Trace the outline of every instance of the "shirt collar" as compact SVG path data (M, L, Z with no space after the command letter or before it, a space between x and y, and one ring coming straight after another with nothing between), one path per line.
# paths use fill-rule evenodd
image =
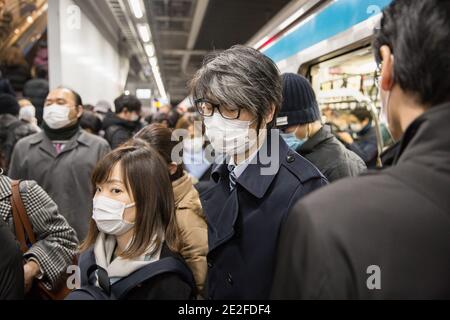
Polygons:
M279 130L268 130L268 134L265 142L262 146L253 156L253 160L246 163L245 167L243 166L238 170L242 171L236 183L258 198L262 198L269 188L273 180L278 173L283 160L289 151L289 148L279 133ZM272 158L271 163L265 164L261 163L260 152L268 150L270 153L272 141L276 139L278 140L279 150L277 150L278 154ZM222 178L229 174L228 166L224 163L213 168L212 174L213 180L217 183ZM271 167L274 160L279 162L272 174L262 174L262 169Z

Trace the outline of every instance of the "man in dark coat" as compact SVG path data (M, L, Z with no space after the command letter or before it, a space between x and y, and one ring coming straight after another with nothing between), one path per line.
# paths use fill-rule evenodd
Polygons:
M353 152L347 149L331 132L331 128L327 125L322 125L321 115L314 91L308 80L302 76L295 74L290 73L282 75L283 83L283 102L281 110L277 120L277 125L285 132L281 135L285 140L290 148L296 151L314 164L324 175L331 182L347 177L356 176L365 171L367 168L362 159Z
M115 114L111 113L107 115L103 121L103 127L105 131L105 138L113 150L132 138L134 134L138 132L142 127L139 121L142 106L140 100L136 97L132 95L122 95L115 100Z
M272 60L255 50L244 46L236 46L208 59L195 76L191 84L196 106L199 112L203 116L207 135L217 153L224 156L225 161L214 168L212 175L212 187L201 195L202 206L207 217L209 245L206 297L210 299L268 299L270 292L279 228L288 211L294 203L305 195L319 188L327 183L326 179L313 165L293 151L289 149L277 130L272 130L281 103L282 89L279 72Z
M276 299L450 299L450 129L448 125L450 118L450 65L447 60L450 49L450 10L448 3L435 0L425 1L396 0L385 9L380 30L375 33L374 48L378 63L382 62L380 86L384 112L394 139L401 141L393 166L385 170L354 179L346 179L319 191L301 201L287 218L280 236L278 260L272 295Z
M2 248L0 251L0 300L16 300L23 299L24 295L24 283L23 260L22 253L14 236L4 221L0 218L0 241Z

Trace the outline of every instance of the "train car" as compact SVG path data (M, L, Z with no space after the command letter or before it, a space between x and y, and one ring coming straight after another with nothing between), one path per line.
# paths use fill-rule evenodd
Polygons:
M343 117L355 108L362 107L369 109L372 113L378 134L379 155L389 143L389 138L385 133L386 129L385 125L379 123L380 104L377 86L377 67L371 46L373 33L380 21L382 9L389 4L391 0L336 0L332 1L314 0L312 1L297 1L288 6L274 18L257 34L250 40L249 44L263 52L275 61L282 73L289 72L299 73L309 78L317 95L322 110L332 110L334 114L338 114L337 118ZM345 130L345 124L336 129Z

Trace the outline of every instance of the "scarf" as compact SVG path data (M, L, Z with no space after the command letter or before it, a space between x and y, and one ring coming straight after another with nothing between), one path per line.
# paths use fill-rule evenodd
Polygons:
M118 257L111 261L116 247L116 240L115 236L107 235L103 233L100 233L97 238L94 248L94 253L97 265L106 270L109 276L111 283L115 283L122 278L126 277L136 271L147 265L160 259L161 247L157 250L157 253L152 256L145 254L133 260L125 259ZM152 251L153 247L150 247L147 252Z
M52 141L67 141L72 139L80 130L80 121L69 127L65 127L60 129L51 129L44 121L42 125L42 129L43 129L47 137Z

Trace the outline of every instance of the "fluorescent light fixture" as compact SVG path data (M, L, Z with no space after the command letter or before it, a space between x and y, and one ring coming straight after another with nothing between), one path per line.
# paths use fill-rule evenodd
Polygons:
M144 43L150 42L151 38L151 33L148 24L138 24L137 26L139 34L141 38Z
M145 50L148 56L148 57L152 57L155 56L155 49L154 45L150 43L150 44L145 45Z
M129 0L129 4L134 15L137 19L139 19L143 18L144 14L142 6L141 0Z
M158 65L158 61L156 57L153 57L149 58L149 61L151 66L153 70L154 73L155 69L157 69Z
M141 100L147 99L151 99L152 93L153 92L149 89L137 89L136 92L136 97L139 99L143 99Z

